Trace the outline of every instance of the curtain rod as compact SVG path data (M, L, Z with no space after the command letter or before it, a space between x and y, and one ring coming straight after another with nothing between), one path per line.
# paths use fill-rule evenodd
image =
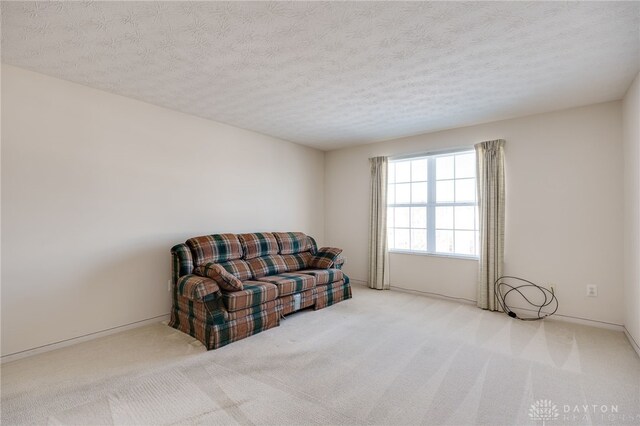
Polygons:
M389 156L388 159L393 161L398 160L415 157L424 157L432 155L443 155L462 151L466 151L473 150L475 146L471 145L472 146L462 146L450 148L446 148L433 150L424 152L418 152L406 154L397 155L393 156Z

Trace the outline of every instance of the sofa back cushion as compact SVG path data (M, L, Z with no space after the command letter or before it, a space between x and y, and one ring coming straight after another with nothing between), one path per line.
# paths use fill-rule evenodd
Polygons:
M253 275L249 266L247 262L241 259L237 259L220 263L220 265L228 272L233 275L237 278L242 281L248 280L253 278Z
M287 271L287 267L284 261L280 255L269 255L251 259L247 261L248 264L254 279L256 279L268 275L273 275L285 272Z
M306 234L299 232L277 232L273 234L277 240L281 256L282 255L299 253L313 250L313 245L311 239Z
M287 268L287 272L297 271L309 268L312 260L313 256L310 252L303 252L301 253L282 255L281 256L284 261Z
M212 262L219 263L230 260L240 259L243 254L240 242L235 234L216 234L212 235L191 238L186 241L193 254L194 265L197 266Z
M242 246L245 261L247 260L263 256L278 254L279 248L278 243L275 237L272 233L248 233L244 234L239 234L238 238Z

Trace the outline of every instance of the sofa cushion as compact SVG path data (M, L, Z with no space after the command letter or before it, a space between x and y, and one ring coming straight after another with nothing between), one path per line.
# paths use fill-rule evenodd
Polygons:
M176 284L176 290L178 294L191 300L206 301L215 299L220 293L220 289L217 283L213 280L209 278L196 275L186 275L179 278Z
M213 279L223 291L238 291L243 289L242 282L234 275L229 272L219 264L213 263L208 263L205 265L195 268L194 273L201 276Z
M301 253L282 255L281 256L284 261L287 268L287 272L291 272L309 268L313 255L309 252L303 252Z
M248 260L247 262L254 278L259 278L268 275L272 275L288 271L287 268L281 256L277 255L269 255Z
M219 264L228 272L232 274L240 280L243 281L254 278L248 263L240 259L232 260L225 262Z
M331 267L342 251L343 250L339 248L327 247L322 247L311 260L310 267L316 269L326 269Z
M292 254L304 252L312 250L313 246L310 238L306 234L299 232L291 232L281 233L277 232L273 233L279 244L280 254Z
M228 311L232 312L258 305L269 301L274 300L278 297L278 289L276 285L267 282L253 281L243 281L243 290L239 291L222 293L223 299Z
M249 233L245 234L239 234L238 238L242 246L245 260L247 260L258 257L278 254L279 248L278 243L275 237L272 233Z
M258 281L267 282L274 284L278 287L279 296L282 296L300 292L315 287L315 278L310 275L294 273L282 273L282 274L266 276L267 277L258 278Z
M328 269L321 269L303 270L298 272L301 274L308 274L314 276L316 280L316 285L325 285L337 281L343 280L344 275L342 271L334 268Z
M242 248L240 243L235 234L215 234L211 235L191 238L185 242L192 251L194 256L194 265L199 266L211 262L220 263L228 260L239 259L242 257Z

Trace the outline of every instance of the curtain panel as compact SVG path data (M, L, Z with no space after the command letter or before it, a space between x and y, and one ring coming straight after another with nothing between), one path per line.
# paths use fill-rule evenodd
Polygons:
M381 290L386 290L390 288L389 281L389 264L387 242L387 181L388 157L375 157L370 159L371 180L370 181L370 218L369 241L369 273L368 279L369 287Z
M503 273L504 251L505 205L504 140L494 140L475 144L477 167L477 188L480 226L479 269L479 278L477 292L477 306L481 308L495 311L500 309L494 290L495 282Z

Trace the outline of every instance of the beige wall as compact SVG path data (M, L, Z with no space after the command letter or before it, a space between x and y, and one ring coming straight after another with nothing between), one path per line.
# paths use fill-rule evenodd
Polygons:
M623 99L624 133L624 189L625 205L624 209L625 217L624 221L625 233L624 250L625 254L624 273L625 326L637 345L640 345L640 75L639 73Z
M622 250L622 103L617 101L579 108L439 132L328 152L326 156L325 180L326 194L326 241L333 245L344 247L347 259L346 270L354 279L366 281L369 157L380 155L397 155L471 145L477 142L501 138L506 139L507 190L505 259L505 272L532 280L544 285L556 283L561 314L621 324L623 319ZM477 265L476 261L417 255L390 254L391 286L475 300ZM598 284L598 298L586 298L586 284Z
M347 260L346 271L356 280L366 280L368 158L377 155L393 155L472 145L479 141L500 138L507 139L508 202L507 207L506 271L544 284L555 283L560 300L559 313L620 324L624 322L637 341L640 336L639 197L640 137L638 127L638 77L623 102L612 102L333 151L326 154L312 149L9 66L2 65L2 355L10 354L168 313L170 302L166 282L169 277L169 246L192 236L206 233L296 229L310 233L323 242L344 247ZM394 286L475 300L476 261L440 257L391 254L391 279ZM598 284L599 298L586 298L585 284ZM624 197L620 183L623 179L622 110L625 117ZM625 226L625 303L623 299L623 222Z
M8 354L169 313L170 299L166 284L170 274L169 247L191 236L223 231L300 230L315 236L322 242L324 231L323 212L324 152L298 145L9 66L2 65L2 355Z

